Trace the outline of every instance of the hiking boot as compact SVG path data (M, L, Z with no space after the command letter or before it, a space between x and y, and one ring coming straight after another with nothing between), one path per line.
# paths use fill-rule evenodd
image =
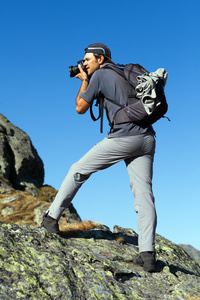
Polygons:
M156 265L155 252L152 253L148 252L141 252L140 254L136 255L133 259L133 263L138 265L143 266L143 269L148 272L155 272Z
M49 233L53 233L58 234L60 233L58 223L58 221L54 219L47 217L47 214L43 216L43 220L41 226L42 227L44 227Z

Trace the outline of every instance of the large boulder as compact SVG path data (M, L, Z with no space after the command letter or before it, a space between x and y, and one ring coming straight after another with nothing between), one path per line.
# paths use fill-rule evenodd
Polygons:
M43 163L36 150L32 144L31 140L25 132L14 125L4 116L0 113L0 174L4 178L9 180L12 185L15 189L23 190L27 190L34 195L37 194L37 188L41 187L44 181L44 168Z
M12 224L0 224L0 256L1 280L0 299L28 299L93 300L100 299L105 300L110 299L114 300L139 299L143 300L156 299L182 300L191 299L199 299L200 293L200 265L187 254L182 248L159 235L156 236L157 263L156 272L152 274L145 272L143 268L132 263L133 257L138 253L137 234L131 229L126 229L115 226L113 232L103 225L89 231L83 231L75 235L62 237L47 233L46 229L26 225L20 226Z

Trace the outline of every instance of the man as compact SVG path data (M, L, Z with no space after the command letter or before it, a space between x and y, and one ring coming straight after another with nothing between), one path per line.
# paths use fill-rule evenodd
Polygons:
M152 188L153 161L155 150L155 143L154 132L152 126L140 126L133 123L124 123L124 124L112 125L111 130L108 136L97 144L76 163L72 165L55 199L43 219L42 226L52 233L59 233L58 221L62 213L70 204L75 195L83 183L95 172L109 167L118 162L124 159L130 179L130 184L135 201L134 208L138 215L138 242L140 254L135 256L133 262L137 264L142 265L145 270L151 272L155 271L155 232L157 219ZM110 69L104 67L108 64L114 64L111 58L111 53L106 45L99 43L88 45L85 51L84 64L86 72L79 66L80 73L75 77L81 79L81 86L76 99L76 111L80 114L86 113L93 100L98 98L102 93L104 96L104 107L106 111L109 122L113 124L113 119L120 107L106 100L106 98L112 99L122 104L127 103L127 90L128 88L126 80L116 72Z

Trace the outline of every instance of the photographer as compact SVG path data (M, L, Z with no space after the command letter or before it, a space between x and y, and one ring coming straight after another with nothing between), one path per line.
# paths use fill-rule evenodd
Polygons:
M130 179L130 184L134 198L134 207L138 217L138 242L140 254L133 257L133 262L143 266L144 270L154 273L156 264L155 253L155 232L157 219L152 188L153 162L155 150L155 143L154 132L152 126L141 126L130 122L111 126L110 132L107 137L97 144L77 162L72 165L54 201L43 218L42 226L50 232L59 234L58 222L62 213L70 204L79 189L85 181L89 178L91 174L109 167L118 162L124 160ZM111 59L111 53L107 46L100 43L89 45L85 50L85 54L83 66L79 65L79 72L75 77L81 80L81 86L76 99L76 110L79 114L83 114L87 111L94 100L99 98L103 93L104 97L104 105L109 123L112 124L115 115L119 108L118 106L106 100L106 98L113 99L123 105L127 102L127 92L128 86L126 80L116 72L108 68L103 68L108 64L115 64Z

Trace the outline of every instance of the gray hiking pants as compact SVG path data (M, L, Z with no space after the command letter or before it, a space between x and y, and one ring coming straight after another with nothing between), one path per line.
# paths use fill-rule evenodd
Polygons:
M48 211L49 216L59 220L63 211L69 206L76 193L85 181L95 172L105 169L124 159L130 179L130 186L135 200L133 205L138 216L138 239L139 251L155 251L155 232L157 221L157 219L152 188L153 162L155 150L155 138L150 134L141 134L143 135L128 136L116 138L106 138L99 142L78 161L72 165L58 192L56 197Z

